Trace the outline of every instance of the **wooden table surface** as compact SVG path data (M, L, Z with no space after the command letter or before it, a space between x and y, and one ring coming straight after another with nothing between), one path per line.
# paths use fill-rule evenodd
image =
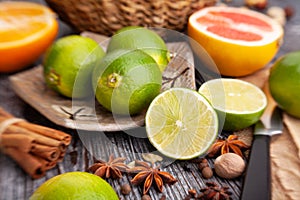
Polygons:
M117 156L125 156L128 162L138 159L142 159L141 154L149 152L155 152L155 148L151 145L146 137L144 128L140 128L130 132L97 133L91 132L82 132L78 133L77 131L58 126L47 119L21 99L16 94L12 89L8 79L11 74L0 74L0 106L17 117L23 118L34 123L43 125L64 131L72 135L73 139L71 144L68 149L64 160L55 167L47 172L45 177L33 181L12 159L0 152L0 200L17 200L28 199L35 189L48 179L58 174L74 171L86 171L89 166L93 164L95 158L107 159L110 154ZM198 189L202 188L207 180L203 179L196 165L188 161L168 161L164 160L163 164L166 164L163 169L174 175L179 181L172 186L165 186L163 193L159 193L153 188L151 188L149 194L153 199L158 199L164 194L168 199L184 199L189 189L194 188ZM269 0L269 5L290 6L295 9L295 15L286 23L284 42L276 57L288 52L300 50L300 10L300 1L296 0ZM115 189L121 199L141 199L142 187L134 187L131 193L125 196L120 193L120 186L124 183L129 183L131 177L125 175L122 179L116 180L107 180ZM239 199L243 181L243 177L228 181L215 176L208 181L215 181L223 185L228 185L231 189L233 199ZM59 36L70 34L72 30L62 23ZM242 1L237 1L233 0L234 5L242 5Z

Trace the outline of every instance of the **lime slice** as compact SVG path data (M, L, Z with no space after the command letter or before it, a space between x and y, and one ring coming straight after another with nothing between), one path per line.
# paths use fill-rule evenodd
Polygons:
M204 154L214 141L218 133L218 117L216 112L207 100L197 92L190 89L182 88L172 88L165 91L158 95L151 103L146 114L145 122L146 124L146 130L149 140L157 150L166 156L171 158L184 160L193 158L198 156Z
M248 82L237 79L227 78L221 78L208 81L200 86L199 93L206 97L211 103L217 112L220 118L225 116L225 120L223 130L237 130L249 127L258 121L263 113L265 109L267 104L267 100L265 95L260 88Z

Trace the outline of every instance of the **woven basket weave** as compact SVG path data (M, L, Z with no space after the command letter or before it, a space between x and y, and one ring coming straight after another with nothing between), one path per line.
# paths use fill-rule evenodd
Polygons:
M51 8L58 14L60 19L79 31L90 31L110 36L117 30L125 26L133 25L137 25L151 27L159 27L182 31L186 26L190 14L196 10L208 6L214 5L217 0L45 0L49 6Z

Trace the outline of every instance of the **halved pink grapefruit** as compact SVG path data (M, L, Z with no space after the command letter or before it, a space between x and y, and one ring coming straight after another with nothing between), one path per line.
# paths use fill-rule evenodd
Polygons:
M190 16L188 26L188 35L199 43L208 53L212 58L216 64L220 73L226 76L232 76L236 77L250 74L266 66L276 54L282 42L284 32L282 27L276 21L265 15L256 11L243 8L229 7L218 7L207 7L195 12Z

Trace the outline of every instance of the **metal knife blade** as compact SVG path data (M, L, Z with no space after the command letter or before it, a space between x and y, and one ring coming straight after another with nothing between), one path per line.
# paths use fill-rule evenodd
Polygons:
M283 129L283 126L281 114L281 110L277 107L275 107L271 115L269 126L269 128L267 128L267 127L262 120L256 123L254 131L254 135L266 135L273 136L271 135L281 134Z
M283 127L281 112L279 108L275 107L270 118L269 126L271 127L266 128L262 121L257 122L255 126L254 135L251 151L246 174L244 181L241 197L242 200L267 200L271 199L271 184L270 161L270 156L269 152L270 142L270 136L282 133Z
M281 110L277 107L276 107L273 112L272 117L271 115L270 126L269 130L270 132L271 137L272 135L281 134L283 131L283 127L282 114Z

